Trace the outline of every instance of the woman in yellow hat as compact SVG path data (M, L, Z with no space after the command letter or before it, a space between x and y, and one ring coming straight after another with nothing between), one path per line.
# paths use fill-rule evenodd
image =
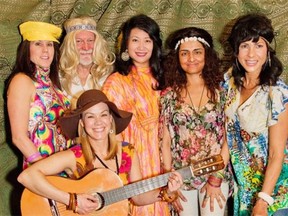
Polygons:
M58 70L59 44L58 38L60 37L62 30L58 26L43 22L29 21L21 24L19 27L23 40L19 46L15 65L8 81L7 100L8 111L12 135L12 141L23 154L24 158L23 168L25 169L30 164L53 153L67 148L69 144L57 127L57 120L70 105L69 100L65 97L60 89Z

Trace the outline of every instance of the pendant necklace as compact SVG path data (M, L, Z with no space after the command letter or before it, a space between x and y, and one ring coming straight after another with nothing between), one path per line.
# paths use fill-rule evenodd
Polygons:
M190 100L192 107L195 112L195 113L199 114L201 104L202 100L205 87L205 85L203 85L203 88L201 94L199 103L198 108L197 110L196 110L191 97L187 87L186 86L186 90L188 94L188 96Z
M104 167L111 170L101 159L95 152L94 154L96 157ZM116 161L116 170L117 168L116 174L119 175L119 167L117 153L115 157Z

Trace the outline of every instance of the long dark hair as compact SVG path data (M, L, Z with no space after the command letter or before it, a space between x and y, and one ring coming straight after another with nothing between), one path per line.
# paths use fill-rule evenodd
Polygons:
M158 24L151 18L143 14L141 14L132 17L123 24L118 39L120 43L120 48L116 57L115 67L118 72L123 75L128 75L131 70L133 63L131 59L127 61L123 61L121 58L121 53L125 52L127 48L128 40L132 29L138 28L146 32L153 41L153 49L151 57L149 61L153 77L157 80L158 84L157 89L161 89L163 85L164 80L163 79L163 73L161 68L162 48L162 41L160 37L160 29Z
M204 39L210 46L210 47L199 41L203 46L205 50L205 64L202 73L202 77L209 92L210 99L214 102L216 101L217 97L216 89L220 89L220 83L223 79L223 75L220 71L219 67L220 61L217 53L214 49L213 40L211 35L205 30L200 28L194 27L189 27L180 29L170 34L167 39L165 44L168 50L168 53L165 57L163 61L163 68L165 75L165 87L172 87L176 93L179 99L181 90L185 88L187 84L187 80L186 73L181 67L179 60L179 46L175 51L176 44L182 39L192 37L199 37Z
M242 79L245 75L246 71L238 62L237 57L239 53L239 47L242 42L249 41L257 42L260 37L264 38L267 45L268 50L267 55L267 59L266 63L262 66L262 70L259 76L260 85L275 85L277 81L283 70L282 62L277 58L275 51L269 44L273 41L274 37L274 30L271 23L271 20L264 15L260 14L249 14L239 17L233 27L230 35L228 40L233 50L234 55L233 64L232 74L235 80L235 84L238 88L243 85Z
M36 81L35 75L36 71L36 66L30 59L30 41L24 40L19 45L17 51L16 61L12 70L11 74L8 79L6 88L8 88L9 84L11 80L15 75L19 73L23 73L25 74L33 80ZM54 48L54 55L52 63L51 62L49 77L54 85L60 89L61 89L61 87L58 72L59 66L59 56L60 58L59 44L55 42L53 42Z

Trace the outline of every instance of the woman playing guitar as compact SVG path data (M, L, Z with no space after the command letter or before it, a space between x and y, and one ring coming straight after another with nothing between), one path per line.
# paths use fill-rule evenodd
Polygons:
M49 181L49 176L65 171L73 179L78 179L82 177L93 170L104 168L114 172L119 176L124 184L137 181L142 178L138 159L134 149L130 144L117 141L116 135L124 130L131 120L132 114L118 109L115 104L108 100L105 94L98 90L88 90L81 95L77 102L77 108L69 112L66 112L60 120L60 126L64 134L69 138L77 140L78 145L74 146L68 150L57 153L30 166L19 175L18 181L35 194L49 199L51 208L51 200L55 201L65 206L64 210L80 214L88 214L96 210L100 210L105 204L103 197L97 193L92 194L88 192L78 193L74 186L63 191ZM183 183L181 175L177 172L172 172L168 178L167 187L152 190L132 197L131 200L135 205L143 205L150 204L157 201L169 201L173 200L173 196ZM102 175L102 179L98 185L110 180ZM95 182L100 180L95 178Z

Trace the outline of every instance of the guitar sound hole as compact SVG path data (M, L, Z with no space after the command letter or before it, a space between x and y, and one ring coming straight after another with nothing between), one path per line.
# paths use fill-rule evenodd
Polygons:
M93 197L97 198L99 205L99 207L95 210L97 211L101 210L105 205L105 200L101 193L95 192L97 193L93 193L92 196L95 196Z

